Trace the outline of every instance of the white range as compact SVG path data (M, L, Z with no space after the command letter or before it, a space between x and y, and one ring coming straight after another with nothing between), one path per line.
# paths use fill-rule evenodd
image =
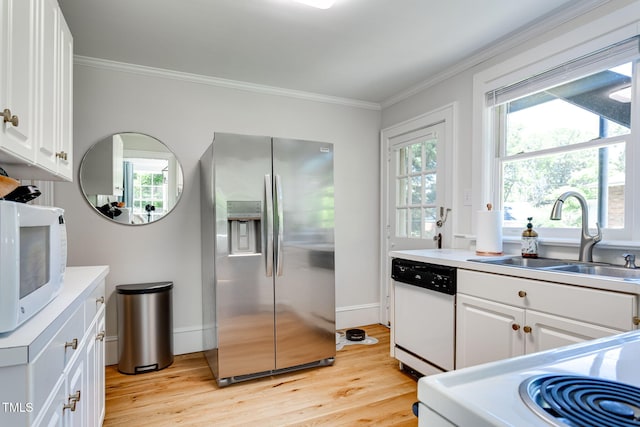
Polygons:
M419 427L439 427L461 426L470 427L501 426L546 426L595 427L640 426L640 330L557 349L490 363L421 378L418 383L419 415Z

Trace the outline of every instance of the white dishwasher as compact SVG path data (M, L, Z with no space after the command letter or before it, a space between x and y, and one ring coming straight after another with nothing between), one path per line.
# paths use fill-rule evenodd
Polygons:
M424 375L428 375L453 370L455 366L455 314L456 268L403 259L392 259L392 278L394 282L394 312L392 324L394 335L394 355L401 363Z

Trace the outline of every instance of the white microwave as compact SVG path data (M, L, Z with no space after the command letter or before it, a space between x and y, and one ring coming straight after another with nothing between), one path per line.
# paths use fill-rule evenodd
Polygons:
M67 259L67 240L63 209L52 207L45 207L10 201L0 200L0 333L10 332L37 313L58 295L62 289Z

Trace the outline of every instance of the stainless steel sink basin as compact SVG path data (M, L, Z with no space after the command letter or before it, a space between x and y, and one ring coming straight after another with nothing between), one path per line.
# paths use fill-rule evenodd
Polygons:
M595 275L628 279L640 279L640 269L633 269L621 267L602 265L580 264L579 263L549 268L549 270L557 271L578 273L582 274Z
M494 259L472 259L469 261L482 262L480 263L529 268L544 268L560 266L566 266L570 261L546 258L526 258L518 256L509 257Z
M592 263L566 260L545 258L524 258L517 255L512 257L508 257L489 259L470 259L469 261L478 262L488 264L552 271L567 273L571 273L618 278L628 280L640 280L640 268L636 269L627 268L620 266Z

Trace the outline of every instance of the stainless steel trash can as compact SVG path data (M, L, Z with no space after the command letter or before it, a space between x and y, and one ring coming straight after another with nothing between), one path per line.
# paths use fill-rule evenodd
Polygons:
M172 301L173 282L155 282L151 283L129 284L116 286L117 298L118 350L118 371L127 374L135 374L159 370L169 366L173 361Z

